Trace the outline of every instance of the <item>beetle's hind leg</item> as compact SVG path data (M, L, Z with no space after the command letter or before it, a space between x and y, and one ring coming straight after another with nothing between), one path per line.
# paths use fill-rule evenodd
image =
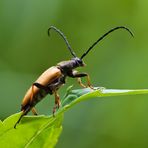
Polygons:
M31 110L34 115L38 115L37 111L36 110L34 106Z
M30 109L29 106L26 110L22 110L22 114L21 115L15 124L14 127L16 130L17 123L18 125L24 115L26 115Z

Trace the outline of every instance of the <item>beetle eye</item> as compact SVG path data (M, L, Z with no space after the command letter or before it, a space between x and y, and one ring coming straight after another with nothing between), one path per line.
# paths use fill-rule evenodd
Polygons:
M84 62L80 59L79 58L78 62L80 66L85 66Z
M82 64L82 62L83 61L79 60L79 63Z
M78 66L84 66L85 65L82 60L76 57L77 58L72 58L72 60L74 60L76 62Z

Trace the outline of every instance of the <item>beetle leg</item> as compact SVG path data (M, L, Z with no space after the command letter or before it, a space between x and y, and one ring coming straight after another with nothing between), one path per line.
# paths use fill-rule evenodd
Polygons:
M73 78L78 78L78 82L82 87L86 87L81 81L81 77L86 77L87 79L87 83L88 87L91 87L89 88L94 89L90 82L90 78L88 74L86 73L78 73L78 71L74 71L76 70L69 72L68 75L69 76Z
M58 91L54 91L55 100L55 104L53 110L53 117L54 115L54 114L57 108L59 108L61 104L60 102L60 98L57 92Z
M55 101L56 99L55 104L56 102L58 109L61 105L60 98L58 93L56 91L55 93Z
M34 115L38 115L37 111L36 110L34 106L31 110Z
M91 84L89 75L87 73L87 81L88 85L91 89L95 89L94 88Z
M14 126L15 130L18 123L19 123L24 115L26 115L29 110L29 108L25 109L27 110L22 110L22 114L21 115L15 124Z
M80 77L78 78L77 79L77 80L80 86L84 87L85 89L87 86L83 84Z
M33 84L33 85L39 88L44 90L45 91L51 94L52 94L52 90L48 87L47 86L43 86L43 85L36 82L34 83Z
M16 123L15 122L14 128L16 129L17 124L18 124L24 115L24 112L23 112Z

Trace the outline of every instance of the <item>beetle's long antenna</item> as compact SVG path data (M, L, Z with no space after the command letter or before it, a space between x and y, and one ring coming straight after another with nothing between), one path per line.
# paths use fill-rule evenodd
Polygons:
M105 37L112 32L118 29L124 29L128 31L131 35L132 36L134 37L133 33L127 28L123 26L120 26L116 27L110 30L102 36L94 43L90 46L88 50L82 55L80 59L83 59L93 47Z
M76 57L76 54L75 53L71 47L66 37L60 30L53 26L51 26L48 30L48 36L50 36L50 30L52 29L56 31L56 32L60 34L60 35L64 40L71 54L75 57Z

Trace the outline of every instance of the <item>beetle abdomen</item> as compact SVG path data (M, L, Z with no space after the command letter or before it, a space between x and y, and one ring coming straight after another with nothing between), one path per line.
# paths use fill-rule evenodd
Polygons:
M41 100L49 93L52 94L52 90L50 90L50 87L48 91L48 92L33 85L33 86L29 88L29 89L26 93L22 102L22 106L21 110L26 110L26 109L30 111L31 108L34 106ZM45 71L35 82L40 84L44 86L47 86L57 79L62 76L61 70L54 66L50 68ZM30 97L33 95L33 98ZM28 109L29 107L30 109Z
M26 115L32 108L33 107L45 97L45 96L49 93L44 90L42 90L40 89L37 94L34 95L32 101L31 99L27 102L26 103L21 105L21 111L24 111ZM50 94L52 94L51 92Z

